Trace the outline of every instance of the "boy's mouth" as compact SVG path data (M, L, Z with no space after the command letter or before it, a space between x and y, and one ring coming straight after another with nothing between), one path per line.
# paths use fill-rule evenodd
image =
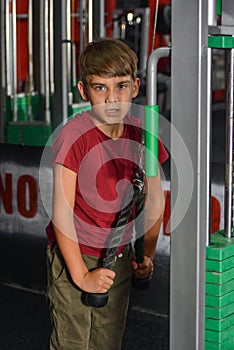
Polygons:
M105 109L105 113L108 115L117 115L120 111L120 109L115 108L117 109L114 108L112 109Z

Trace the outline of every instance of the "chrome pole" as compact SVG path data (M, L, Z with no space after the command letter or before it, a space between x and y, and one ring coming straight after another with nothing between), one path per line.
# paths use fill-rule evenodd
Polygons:
M88 42L92 42L93 40L93 0L89 0L88 3Z
M32 108L30 99L31 95L34 90L34 86L33 67L33 15L32 4L32 0L29 0L28 7L28 38L29 58L29 84L27 100L28 113L28 117L29 121L32 121L33 119L32 112Z
M45 75L45 122L49 125L51 121L50 104L50 84L49 80L50 76L49 59L49 32L48 28L49 22L49 0L45 0L44 5L44 47L45 45L44 53L44 57L45 71L44 69Z
M6 1L5 14L5 20L6 24L5 28L5 32L6 52L6 90L7 96L11 96L12 94L12 81L11 77L12 73L12 63L11 65L12 59L12 28L11 30L12 24L11 26L12 20L12 12L10 12L9 1L10 0Z
M16 22L16 0L12 0L12 85L13 91L12 89L13 95L13 121L16 122L18 121L17 108L17 43L16 39L17 35Z
M50 62L50 93L53 94L54 94L55 87L54 78L54 7L53 0L50 0L49 19L50 42L49 44L50 58L49 56Z
M234 91L234 49L228 49L227 52L226 71L226 75L227 79L226 86L226 156L225 179L225 232L226 236L230 238L232 237L233 221L233 105L234 101L233 97Z

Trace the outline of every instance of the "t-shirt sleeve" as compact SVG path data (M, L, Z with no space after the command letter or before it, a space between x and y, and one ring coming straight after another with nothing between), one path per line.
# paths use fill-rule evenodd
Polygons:
M72 129L70 125L66 125L61 131L55 141L52 147L52 165L58 164L62 165L75 172L78 172L81 157L80 142L78 141L79 137Z
M162 142L160 138L158 140L158 160L160 164L164 163L168 158L169 157L168 153L165 148L165 147Z

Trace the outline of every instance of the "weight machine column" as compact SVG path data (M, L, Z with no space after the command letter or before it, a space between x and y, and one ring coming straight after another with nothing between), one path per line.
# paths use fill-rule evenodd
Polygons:
M190 177L188 166L185 161L185 146L176 144L176 139L172 133L171 140L171 157L173 161L171 167L171 201L172 209L171 226L172 230L171 237L170 309L170 350L204 350L205 288L205 272L206 240L209 218L207 207L209 190L209 147L207 152L207 138L209 134L209 123L208 116L210 103L208 94L209 86L207 82L208 75L208 60L207 56L208 36L208 1L197 0L199 1L176 0L172 2L172 99L171 119L172 123L182 138L189 153L193 168L193 182ZM184 200L187 192L191 190L192 183L194 183L191 199L186 212L184 212ZM182 184L183 188L179 188L178 183ZM181 199L177 202L178 193Z

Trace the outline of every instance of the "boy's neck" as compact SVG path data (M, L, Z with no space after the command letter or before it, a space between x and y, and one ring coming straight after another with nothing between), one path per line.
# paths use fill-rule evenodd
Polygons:
M102 124L96 121L95 118L92 118L94 123L98 129L99 129L106 135L114 140L115 139L117 139L123 136L124 132L124 123L108 124Z

